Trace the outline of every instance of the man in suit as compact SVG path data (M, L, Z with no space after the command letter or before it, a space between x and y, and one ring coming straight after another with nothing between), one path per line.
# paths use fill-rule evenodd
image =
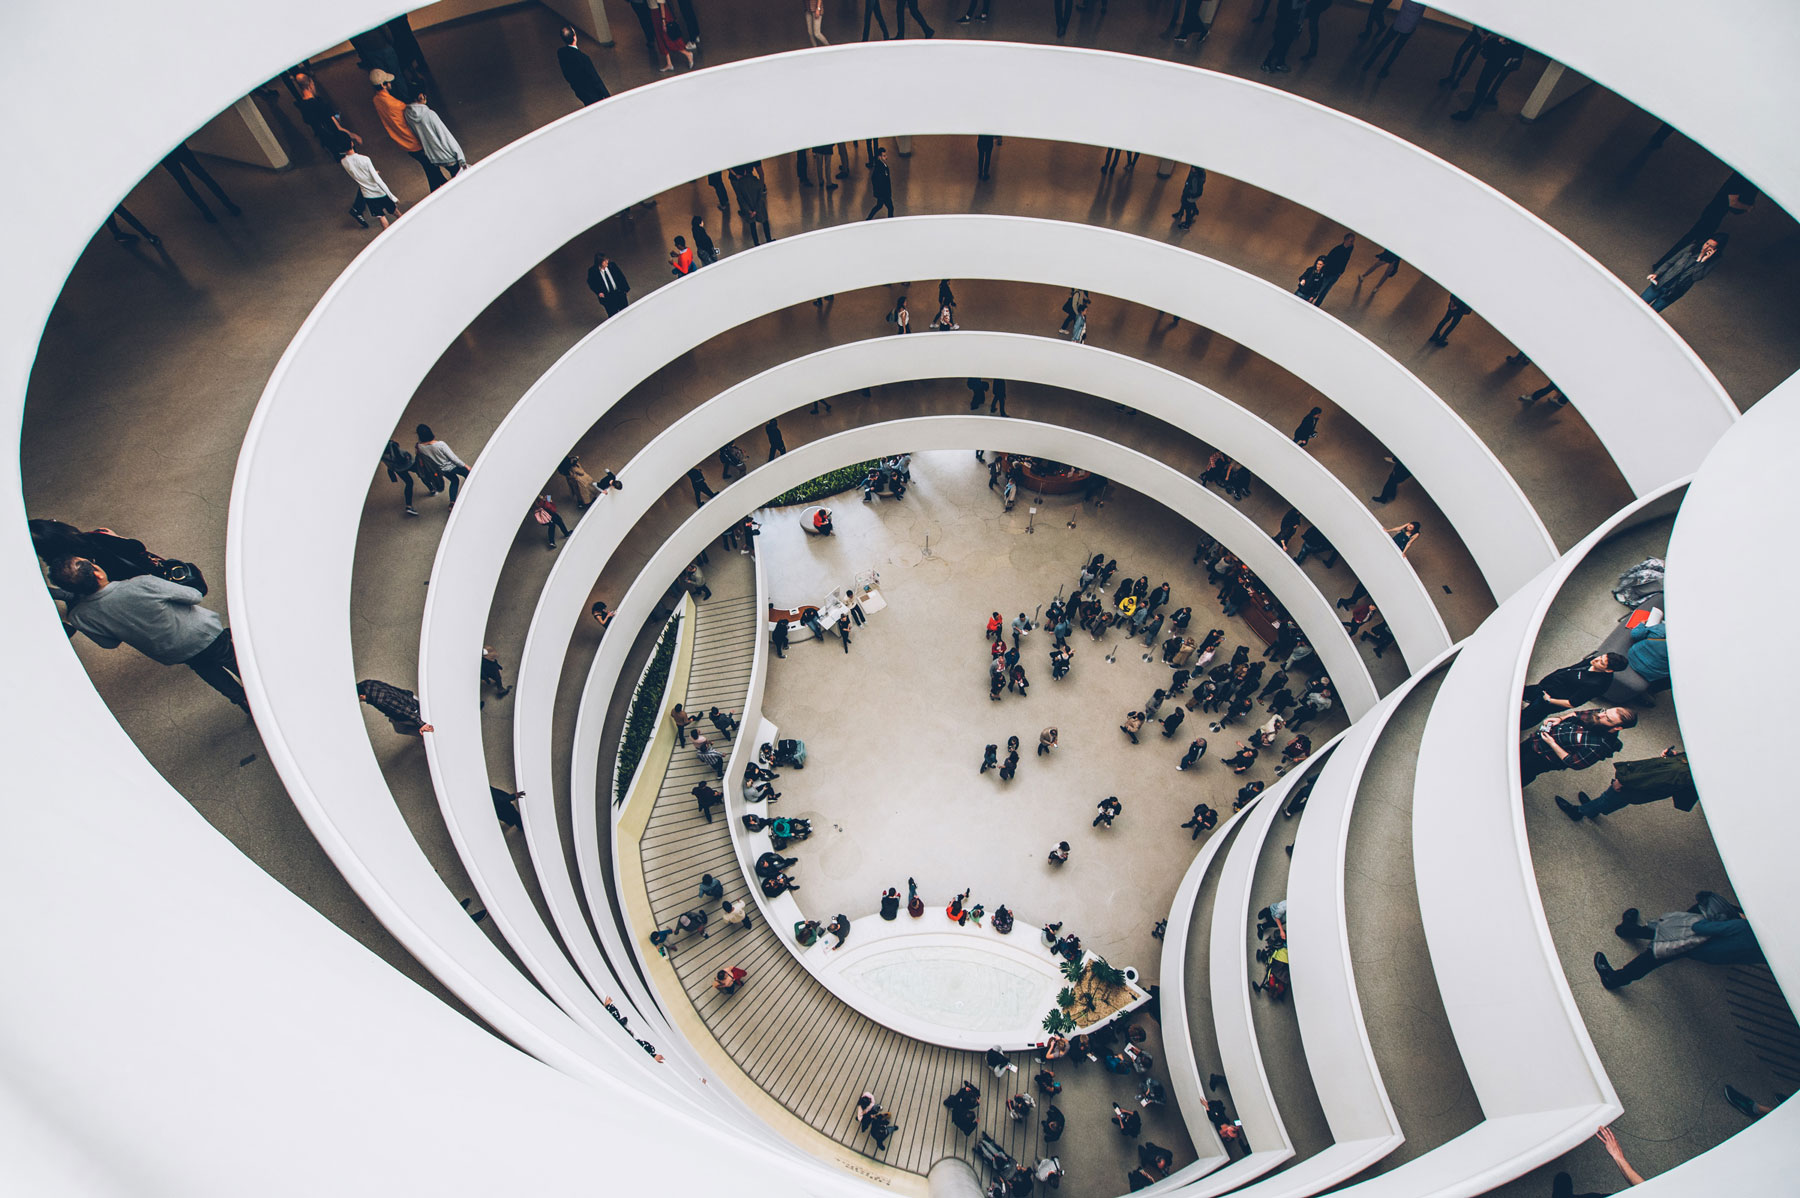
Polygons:
M563 44L557 51L558 62L565 79L584 107L608 98L610 94L592 61L578 46L578 34L572 26L564 25L561 30Z
M871 184L875 202L864 220L872 219L876 213L885 207L889 217L895 216L892 195L891 172L886 162L887 152L885 147L877 147L874 161L869 164L871 175Z
M597 254L588 273L588 284L609 315L615 315L628 305L629 282L622 268L604 254Z

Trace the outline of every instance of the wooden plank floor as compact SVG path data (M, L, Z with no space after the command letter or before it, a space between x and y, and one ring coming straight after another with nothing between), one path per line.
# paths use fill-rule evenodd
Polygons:
M1012 1054L1019 1071L997 1080L977 1053L950 1050L903 1036L862 1015L830 994L776 938L790 930L771 928L756 914L753 929L729 929L717 921L717 901L699 899L698 882L704 872L722 880L728 900L750 900L749 883L737 865L725 816L717 809L710 824L701 818L690 789L713 774L688 750L673 757L639 845L650 905L659 926L671 927L682 912L701 905L714 917L708 939L690 936L674 943L670 959L691 1003L716 1040L753 1081L803 1121L846 1147L897 1168L921 1174L945 1156L962 1156L982 1171L974 1147L980 1132L966 1138L953 1128L940 1101L967 1078L983 1089L981 1125L1017 1159L1034 1164L1043 1147L1037 1118L1013 1122L1003 1109L1007 1097L1028 1088L1035 1068L1028 1054ZM713 706L741 713L761 623L755 595L716 596L698 607L691 674L683 706L698 715ZM854 1104L869 1089L895 1117L899 1129L883 1153L856 1127ZM737 994L726 998L711 988L717 970L733 965L747 970L749 979ZM704 731L730 756L708 722Z

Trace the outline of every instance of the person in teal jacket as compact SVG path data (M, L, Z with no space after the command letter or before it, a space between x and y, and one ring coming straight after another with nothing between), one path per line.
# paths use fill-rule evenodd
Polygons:
M1649 683L1652 690L1663 689L1669 684L1670 674L1665 636L1667 625L1666 621L1653 626L1641 625L1631 630L1631 645L1627 651L1630 666Z

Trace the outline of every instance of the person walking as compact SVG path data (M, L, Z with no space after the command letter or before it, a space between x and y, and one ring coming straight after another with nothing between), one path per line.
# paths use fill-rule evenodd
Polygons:
M851 622L847 613L839 616L835 624L835 628L841 640L843 651L847 656L851 642L850 633Z
M557 52L558 63L563 77L584 107L608 98L610 93L589 56L579 48L577 32L573 26L563 25L560 32L562 43ZM640 21L645 23L646 41L654 43L654 32L647 23L648 13L640 13Z
M1327 295L1347 268L1354 249L1355 234L1347 232L1339 243L1319 259L1323 266L1322 278L1312 302L1321 307Z
M1295 444L1303 448L1307 446L1317 435L1319 422L1322 412L1320 407L1314 405L1295 429L1292 438Z
M1477 60L1479 50L1485 41L1493 35L1481 27L1473 25L1455 52L1450 69L1438 82L1439 89L1453 89L1458 86Z
M701 468L697 466L687 471L687 477L691 484L693 490L697 508L704 505L707 500L717 495L711 488Z
M1318 52L1320 37L1320 21L1322 14L1332 6L1334 0L1307 0L1304 9L1304 18L1309 36L1309 45L1307 50L1301 57L1301 61L1309 61L1315 58Z
M821 30L823 0L803 0L803 14L810 47L824 46L829 44Z
M1192 227L1198 212L1198 203L1203 194L1206 178L1206 171L1201 166L1191 165L1183 184L1179 209L1170 216L1184 230Z
M559 528L565 537L571 536L570 530L559 514L552 499L548 493L542 493L533 504L532 519L547 530L548 550L554 551L557 547L556 533Z
M1473 311L1472 307L1453 294L1449 298L1445 314L1438 323L1429 340L1438 346L1446 346L1450 335L1460 323L1462 318Z
M891 35L883 13L881 9L881 0L865 0L864 23L861 40L865 42L870 40L870 23L872 18L880 26L883 40L889 40Z
M1185 46L1197 32L1199 38L1195 46L1202 45L1210 35L1210 27L1202 18L1201 10L1203 5L1203 0L1186 0L1180 10L1180 24L1173 37L1175 44ZM1172 29L1174 17L1172 12ZM1166 30L1164 36L1168 36Z
M230 633L216 613L201 605L202 591L147 573L113 582L102 567L89 558L73 556L51 563L50 582L72 597L65 622L104 649L113 649L124 643L162 665L184 665L248 715L249 711Z
M433 726L423 722L417 695L412 691L377 680L365 679L355 685L360 700L388 718L395 732L404 736L421 736L434 731Z
M1685 752L1671 746L1656 758L1617 763L1614 768L1614 776L1608 788L1595 799L1578 790L1576 803L1571 803L1559 795L1554 797L1557 807L1573 821L1592 820L1632 805L1640 805L1670 799L1677 810L1688 813L1698 803L1698 796Z
M661 56L662 64L658 69L659 73L669 73L673 71L673 58L677 53L685 58L691 70L695 64L692 50L681 27L676 21L666 0L647 0L650 10L650 17L656 40L656 53ZM692 43L697 46L697 40Z
M469 476L469 468L444 441L436 437L430 426L420 423L415 430L418 439L415 448L415 458L421 462L429 462L443 478L448 479L449 505L453 510L459 492L461 480Z
M909 10L922 31L925 38L929 39L935 36L935 30L929 25L918 7L917 0L895 0L896 20L894 38L905 39L905 17Z
M1385 504L1394 499L1399 485L1412 477L1411 472L1396 457L1388 456L1384 460L1390 462L1392 467L1388 477L1379 493L1371 498L1374 503Z
M885 207L890 218L895 215L892 196L891 172L886 162L887 152L885 147L879 147L876 151L874 159L869 165L871 186L874 199L874 204L865 217L865 221L871 219ZM902 4L908 0L901 0Z
M397 198L375 167L371 159L361 153L353 145L345 144L339 150L340 165L358 186L358 194L349 211L353 218L366 229L368 223L362 214L365 209L378 220L384 229L389 226L389 218L398 216Z
M1114 820L1122 811L1122 805L1116 796L1110 796L1097 804L1097 814L1090 826L1111 828Z
M429 189L434 191L450 178L438 164L433 163L424 153L423 145L406 118L407 104L391 92L395 76L387 71L377 68L369 72L369 80L373 90L372 103L379 122L393 143L418 162L426 177Z
M1717 233L1701 242L1684 245L1657 263L1647 278L1649 284L1640 297L1659 313L1685 295L1693 285L1710 274L1717 264L1718 255L1730 241L1727 233Z
M405 119L419 141L426 159L432 164L453 178L468 165L462 147L435 111L428 106L426 92L416 91L414 101L404 106Z
M1369 274L1386 267L1385 271L1370 292L1371 299L1377 294L1383 285L1396 274L1401 260L1396 253L1387 249L1379 251L1376 259L1358 278L1359 283L1366 279Z
M597 253L587 275L587 283L609 316L615 315L628 306L630 285L627 276L620 266L604 253Z
M403 485L403 501L405 514L416 517L418 513L413 505L414 491L414 480L417 475L417 463L415 457L401 449L397 442L389 440L381 460L391 482L397 482ZM427 483L428 492L435 495L439 490Z
M768 460L773 461L776 457L786 454L787 448L776 418L771 418L766 424L764 429L769 448Z

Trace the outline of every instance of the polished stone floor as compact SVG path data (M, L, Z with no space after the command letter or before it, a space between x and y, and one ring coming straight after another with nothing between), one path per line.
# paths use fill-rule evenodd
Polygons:
M1048 629L1029 633L1021 644L1030 692L988 699L989 613L1037 615L1059 592L1067 596L1085 559L1103 551L1127 575L1172 583L1170 608L1194 607L1192 630L1225 629L1220 663L1242 644L1260 661L1262 645L1240 618L1224 618L1200 566L1191 565L1192 526L1160 506L1127 491L1097 512L1073 499L1050 498L1034 515L1023 501L1007 514L971 452L918 454L906 500L862 504L854 493L832 503L838 532L826 540L802 532L794 509L770 509L761 539L772 600L779 606L842 591L863 571L876 570L887 606L853 634L848 654L837 640L797 642L771 669L764 715L810 747L807 770L783 775L781 813L811 817L818 832L804 847L808 869L798 901L810 918L869 914L885 888L915 878L929 907L967 889L990 910L1005 902L1025 927L1063 920L1088 948L1157 982L1160 948L1149 932L1165 916L1196 846L1179 826L1202 801L1226 817L1240 785L1274 779L1275 754L1267 753L1241 778L1221 763L1267 714L1214 734L1204 713L1187 711L1174 739L1148 724L1134 747L1118 725L1170 681L1171 669L1139 641L1073 631L1074 663L1066 680L1050 680ZM1011 783L978 771L985 744L996 743L1003 758L1008 736L1020 737L1022 761ZM1319 746L1345 725L1341 708L1304 729ZM1097 802L1116 795L1125 809L1110 829L1092 827ZM1208 754L1194 770L1175 770L1194 737L1207 738ZM1059 730L1059 748L1038 756L1039 733L1050 726ZM1063 839L1072 845L1067 865L1049 865L1047 852Z
M207 226L157 171L126 202L167 240L163 250L115 246L103 232L77 265L48 327L32 380L22 443L26 496L34 513L118 528L205 567L222 605L226 507L239 441L265 380L291 335L338 272L370 239L343 216L344 178L305 137L284 103L273 119L297 165L281 175L222 162L211 167L247 213ZM1281 85L1363 116L1464 166L1556 225L1624 279L1635 280L1708 198L1726 169L1680 136L1653 154L1640 149L1656 119L1596 88L1534 125L1512 119L1536 59L1506 90L1501 110L1463 127L1444 119L1452 98L1432 86L1459 35L1428 24L1385 82L1355 70L1357 14L1345 5L1327 15L1325 50ZM374 952L443 995L344 885L288 802L253 730L202 686L131 655L78 648L98 687L155 765L238 847ZM1541 508L1559 544L1568 545L1627 498L1622 483L1572 409L1522 412L1511 397L1542 379L1501 361L1512 346L1477 319L1466 320L1447 350L1424 345L1444 292L1407 269L1371 301L1345 281L1327 304L1429 382L1480 432ZM529 381L588 329L598 313L579 276L597 243L609 245L641 280L660 279L665 240L711 201L698 183L633 218L610 217L511 288L445 355L401 423L430 418L470 458ZM1013 141L998 150L994 183L975 189L968 139L920 139L894 172L901 211L1013 211L1103 222L1166 237L1174 185L1144 160L1129 176L1099 177L1099 149ZM1795 368L1787 284L1799 242L1790 219L1765 201L1735 226L1731 261L1668 316L1744 407ZM555 16L532 4L421 35L443 92L438 105L475 159L574 106L553 65ZM651 380L582 445L587 459L619 461L675 410L800 347L872 332L885 295L842 297L830 321L802 309L755 321ZM376 479L359 545L353 620L360 672L409 684L440 508L407 522L388 483ZM1188 245L1271 279L1285 279L1337 230L1328 220L1235 181L1215 176ZM1093 340L1130 352L1167 352L1194 376L1289 422L1318 398L1251 352L1197 330L1159 331L1152 314L1116 304L1098 313ZM438 815L418 746L371 727L398 804L449 887L471 891ZM796 47L800 22L748 4L709 11L704 62ZM493 612L490 637L512 665L549 559L534 535L521 538ZM1171 55L1153 36L1167 20L1167 0L1082 16L1072 43ZM798 188L784 162L767 163L777 232L836 218L853 205ZM1327 432L1316 453L1341 475L1380 484L1379 446L1328 407ZM1253 76L1266 34L1229 5L1198 63ZM1467 596L1453 536L1423 542L1418 564L1428 581ZM627 22L617 50L595 52L608 81L629 87L652 79ZM354 124L377 137L352 64L334 60L320 70ZM509 703L489 703L489 762L497 784L510 777ZM1043 39L1048 18L1004 7L977 36ZM958 296L1003 322L1025 320L1021 297L971 285ZM408 202L424 194L418 172L377 146L377 158ZM613 594L655 540L647 531L598 585ZM567 696L593 647L585 627L572 639ZM1470 606L1446 610L1454 631L1467 631L1488 601L1477 589ZM296 501L312 486L363 486L362 480L317 478L295 468ZM852 3L830 0L827 37L851 27ZM744 246L734 222L714 232L726 253ZM560 744L574 710L565 703L557 715ZM678 495L658 515L679 515Z

